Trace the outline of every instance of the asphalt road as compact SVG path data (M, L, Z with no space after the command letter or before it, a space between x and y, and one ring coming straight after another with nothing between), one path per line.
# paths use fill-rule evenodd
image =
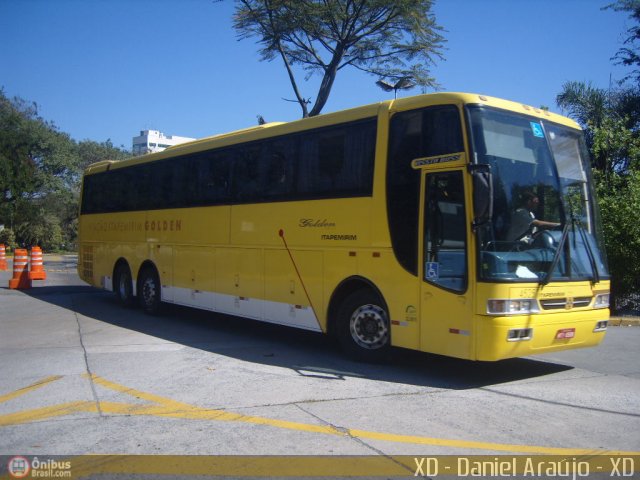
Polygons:
M158 317L145 316L140 310L120 308L111 294L88 287L75 275L75 257L46 259L48 279L23 292L6 289L11 272L0 272L0 455L162 454L167 455L364 455L368 456L479 455L586 455L610 452L640 455L640 327L610 327L603 345L595 348L492 363L469 362L401 350L396 350L389 365L359 364L344 358L334 343L320 335L177 307Z

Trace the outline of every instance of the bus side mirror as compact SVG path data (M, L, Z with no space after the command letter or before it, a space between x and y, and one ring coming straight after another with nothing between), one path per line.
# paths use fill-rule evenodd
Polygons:
M493 177L491 171L490 165L484 164L473 164L468 167L472 177L473 193L473 211L474 213L473 228L481 226L491 221L493 214Z

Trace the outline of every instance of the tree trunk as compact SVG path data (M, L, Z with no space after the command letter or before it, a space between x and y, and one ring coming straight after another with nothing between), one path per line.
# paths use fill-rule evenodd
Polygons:
M315 116L320 114L327 101L333 85L338 69L338 67L344 55L344 50L342 46L337 45L333 57L326 69L321 83L315 103L309 115L310 117Z

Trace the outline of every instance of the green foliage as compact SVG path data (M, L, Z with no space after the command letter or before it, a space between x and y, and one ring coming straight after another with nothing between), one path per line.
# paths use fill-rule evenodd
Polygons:
M32 205L30 209L23 211L19 222L16 226L16 234L22 241L25 246L40 246L45 251L52 251L64 249L62 228L60 224L60 219L53 214L47 212L43 206L39 207Z
M597 175L597 190L610 269L612 273L612 292L615 303L619 308L627 295L640 292L640 224L639 220L640 204L640 171L632 171L627 175L613 174L605 179L602 174Z
M625 298L640 291L640 222L638 221L640 212L640 134L628 127L628 116L620 117L617 111L603 118L598 127L592 126L592 154L595 158L606 159L606 167L596 171L597 192L602 218L603 230L610 269L612 273L612 287L613 303L618 308L622 308Z
M557 98L558 105L564 109L583 127L590 152L596 182L606 248L612 280L612 305L616 308L623 308L625 301L640 291L640 182L640 118L638 106L640 102L640 91L635 87L621 87L611 90L598 89L584 82L566 82Z
M0 88L0 224L4 224L7 237L13 243L24 246L40 245L45 251L76 248L79 189L83 170L91 163L106 159L121 160L131 155L127 152L108 141L101 143L90 141L75 142L65 133L60 132L54 124L45 120L38 115L37 105L18 98L8 99Z
M624 45L613 58L619 64L635 68L624 80L634 79L636 83L640 83L640 56L638 52L638 42L640 42L640 26L637 24L640 23L640 0L618 0L604 8L606 8L629 13L629 17L635 24L627 30Z
M617 118L613 116L608 116L601 121L599 126L589 125L591 136L591 152L593 156L597 160L598 170L605 175L605 179L615 173L622 173L640 169L640 137L637 132L628 128L628 117Z
M632 68L632 72L620 82L617 88L608 90L595 88L590 84L582 82L566 82L556 102L583 126L588 146L591 154L610 270L612 275L612 306L619 309L628 307L639 309L640 305L633 305L633 299L639 298L640 286L640 61L640 0L617 0L604 8L622 12L628 12L631 25L626 31L624 45L612 59L618 63Z
M16 98L9 100L0 89L0 206L16 202L20 199L31 198L45 191L54 191L64 187L64 182L72 167L71 141L68 135L58 132L55 126L43 120L37 113L37 106Z
M584 127L590 123L595 126L599 126L605 116L616 108L610 107L611 97L607 90L594 87L588 82L582 82L570 81L563 84L561 93L556 96L556 102L562 109L566 110L567 114L573 118Z
M12 229L8 228L4 228L4 229L0 231L0 244L2 244L9 248L10 250L14 250L16 247L16 242L15 235Z
M121 148L115 147L110 139L100 143L88 140L84 140L76 144L76 153L79 162L78 166L80 173L89 165L106 159L120 161L128 158L131 156L130 152L126 151Z
M556 98L556 102L566 113L577 121L584 128L586 142L591 154L593 168L608 175L615 171L624 171L630 167L632 159L637 157L637 131L640 126L640 90L634 87L623 87L607 90L593 87L590 83L580 82L566 82L561 92Z
M234 26L241 39L256 37L261 47L260 53L263 60L282 59L298 102L305 117L319 114L327 101L338 71L346 67L353 67L379 77L397 80L410 76L417 84L426 88L436 85L428 70L436 58L442 58L441 50L444 39L431 11L433 0L364 0L344 2L339 0L238 0L234 16ZM308 111L309 100L302 96L295 77L293 66L300 66L308 76L318 73L323 77L313 107Z

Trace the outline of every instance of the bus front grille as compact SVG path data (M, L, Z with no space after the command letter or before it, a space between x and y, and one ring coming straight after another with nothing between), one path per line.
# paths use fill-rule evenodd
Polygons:
M592 297L569 297L565 298L561 298L540 300L541 305L544 310L549 310L568 309L588 307L591 303Z

